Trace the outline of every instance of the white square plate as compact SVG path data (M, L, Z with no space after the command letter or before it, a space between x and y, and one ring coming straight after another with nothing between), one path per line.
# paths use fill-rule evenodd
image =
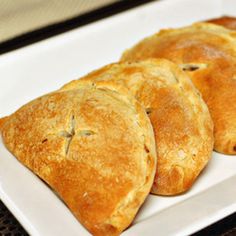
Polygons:
M65 83L101 66L118 60L122 52L144 37L152 34L162 28L169 27L177 27L187 25L193 22L227 14L236 15L236 2L232 0L164 0L151 3L126 12L74 30L16 51L0 56L0 116L8 115L24 104L36 97L53 90L57 89ZM186 235L194 232L236 211L236 157L214 153L211 161L193 187L188 193L174 197L161 197L150 195L137 216L132 226L122 234L127 236L138 235ZM0 196L2 200L31 235L71 235L89 235L67 208L45 184L12 156L0 141Z

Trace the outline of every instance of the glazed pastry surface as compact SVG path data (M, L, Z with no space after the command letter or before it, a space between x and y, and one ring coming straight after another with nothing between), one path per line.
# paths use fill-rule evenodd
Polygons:
M236 154L236 32L230 30L223 27L207 23L198 23L188 27L176 29L163 30L156 34L145 39L123 54L122 61L134 61L151 57L158 58L166 58L176 63L185 71L202 94L203 98L208 105L214 124L214 131L215 143L214 147L216 151L227 154Z
M131 63L118 63L109 65L89 74L80 80L90 81L93 83L115 83L120 86L125 86L145 108L148 114L154 129L158 158L157 171L152 189L152 193L164 195L173 195L181 193L189 189L193 184L199 174L210 159L213 147L213 130L212 121L209 114L208 108L186 74L179 69L178 66L171 62L163 59L153 59ZM69 89L78 85L81 81L76 79L63 87Z
M215 18L207 21L207 22L223 26L227 28L232 30L236 30L236 17L232 17L224 16L223 17Z
M16 158L46 182L60 197L67 205L80 222L94 235L117 235L130 225L139 208L150 191L156 170L156 154L153 130L148 117L140 104L124 90L111 84L91 86L85 82L74 88L59 90L36 99L22 107L16 112L1 121L1 131L4 143Z

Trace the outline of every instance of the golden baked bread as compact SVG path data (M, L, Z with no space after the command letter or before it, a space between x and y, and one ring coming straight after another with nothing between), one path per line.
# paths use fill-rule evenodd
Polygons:
M223 16L223 17L216 18L206 21L209 23L211 23L223 26L227 28L232 30L236 30L236 17Z
M13 114L6 118L1 127L3 140L7 148L25 165L50 185L59 195L83 225L94 235L116 235L129 226L142 203L150 191L156 170L156 154L154 136L150 121L143 108L133 97L129 96L126 90L111 84L90 85L86 82L81 82L79 86L68 89L59 90L36 99L22 107Z
M199 23L188 27L177 29L163 30L156 34L143 40L131 49L126 51L123 55L122 61L133 61L152 57L156 57L169 59L178 64L182 69L186 71L196 87L200 90L204 99L208 106L214 123L214 130L215 142L214 147L216 151L228 154L236 154L236 32L227 29L223 27L207 23Z
M174 64L169 61L162 59L154 59L132 63L120 63L108 65L80 79L90 81L93 83L108 83L108 81L126 87L146 109L152 123L154 130L158 153L157 168L157 172L152 189L152 193L164 195L173 195L181 193L189 189L192 185L194 181L208 161L211 155L213 147L213 131L211 118L207 107L192 84L190 79ZM64 88L69 89L77 86L81 82L77 80L65 85Z

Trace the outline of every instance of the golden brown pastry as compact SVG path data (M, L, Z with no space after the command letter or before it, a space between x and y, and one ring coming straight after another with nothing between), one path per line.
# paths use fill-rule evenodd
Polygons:
M153 125L158 153L158 159L157 172L152 189L152 193L166 195L173 195L181 193L189 189L192 185L194 181L207 163L211 155L213 147L213 129L211 120L208 109L189 79L176 65L166 60L160 59L161 60L154 59L132 63L119 63L109 65L89 74L80 80L87 80L93 83L106 83L110 82L127 87L130 91L145 107ZM81 82L77 80L65 85L64 88L69 89L77 86Z
M136 213L151 189L156 169L156 154L153 130L147 115L141 105L123 89L111 84L91 86L84 82L78 86L53 92L34 100L22 107L12 115L6 118L1 130L3 139L6 146L20 161L50 185L60 196L83 225L94 235L117 235L131 223Z
M236 17L222 16L224 17L221 17L209 20L207 22L220 25L225 27L229 29L236 30Z
M126 51L121 59L124 61L133 61L153 57L157 57L169 59L178 64L183 70L187 72L194 84L200 91L209 108L214 124L215 150L227 154L236 154L236 32L227 29L223 27L207 23L199 23L188 27L177 29L163 30L156 34L143 40L131 49Z

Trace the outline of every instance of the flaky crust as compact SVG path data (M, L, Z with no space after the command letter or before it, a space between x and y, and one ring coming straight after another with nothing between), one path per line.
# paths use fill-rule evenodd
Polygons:
M132 60L143 59L151 57L157 57L169 59L178 64L188 73L194 84L200 91L209 108L214 124L215 150L227 154L236 154L236 32L227 29L223 27L207 23L199 23L188 27L177 29L163 30L156 34L150 37L145 39L131 49L124 53L122 60Z
M36 99L22 107L6 119L2 127L2 137L7 148L25 165L50 185L59 195L84 226L94 235L116 235L129 226L142 203L150 191L156 170L156 154L154 137L152 127L143 107L132 97L128 95L127 91L112 84L93 85L83 82L79 86L57 91Z
M143 104L146 109L152 123L154 130L158 154L158 161L156 177L152 189L152 193L166 195L173 195L181 193L189 189L210 158L213 147L213 129L211 120L208 109L189 79L175 64L163 59L154 59L133 63L119 63L109 65L89 74L80 80L92 81L94 83L110 82L127 87L132 94ZM75 86L81 82L77 80L65 85L64 88L77 87Z
M211 19L206 22L211 23L223 26L227 28L232 30L236 30L236 17L222 16L222 17Z

